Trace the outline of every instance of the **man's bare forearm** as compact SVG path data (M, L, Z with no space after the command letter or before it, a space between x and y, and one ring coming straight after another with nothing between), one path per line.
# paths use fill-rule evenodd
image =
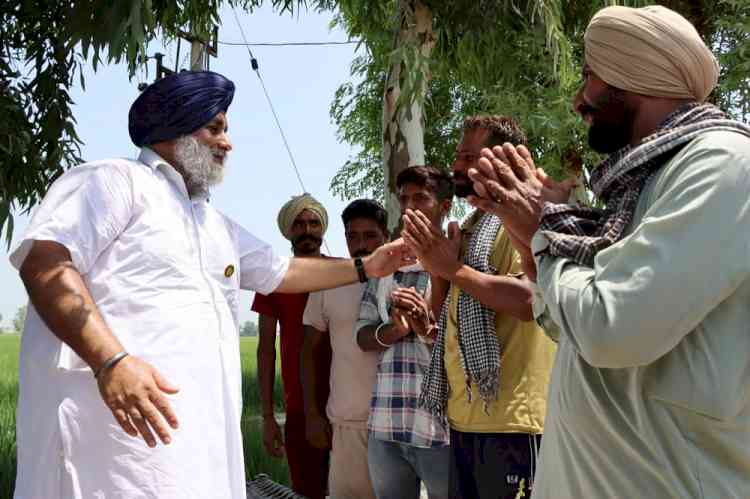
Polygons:
M353 261L349 259L330 259L295 257L290 260L289 268L276 292L287 293L310 292L338 287L357 282L358 274Z
M325 345L325 342L329 341L329 331L320 331L310 326L304 326L304 339L303 348L301 354L301 380L303 391L303 397L305 413L309 415L313 414L322 416L321 411L325 404L320 399L318 374L322 371L324 366L319 361L321 355L321 351Z
M20 269L20 275L28 293L31 304L53 334L66 344L96 372L109 358L123 350L123 346L112 333L99 312L78 270L74 267L69 251L61 244L49 241L35 241Z
M281 282L275 291L285 293L309 292L338 287L356 282L359 278L359 274L353 259L319 258L299 258L295 257L290 260L289 266ZM414 262L402 240L398 240L386 244L378 248L373 253L361 258L365 277L380 277L392 274L400 267Z
M277 319L263 315L259 315L259 343L257 353L258 377L258 381L260 388L262 415L265 417L274 415L274 391L276 368L276 329Z
M530 321L533 317L531 306L533 299L533 293L528 282L517 277L498 275L491 275L480 272L464 264L454 275L450 276L450 282L478 300L484 305L498 312L509 314L523 321Z
M443 304L447 297L451 282L438 276L430 274L431 286L431 293L430 308L435 318L439 319L442 309Z
M357 342L360 348L364 351L383 351L388 348L380 344L375 337L377 326L368 325L361 327L357 333ZM404 336L399 334L391 324L387 324L379 329L378 334L378 338L385 344L389 346L399 341Z

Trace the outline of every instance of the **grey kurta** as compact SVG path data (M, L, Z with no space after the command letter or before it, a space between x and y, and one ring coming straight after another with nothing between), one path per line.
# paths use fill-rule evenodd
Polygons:
M554 320L560 327L559 346L549 392L544 438L532 499L600 498L750 498L750 220L750 139L734 132L708 132L684 147L645 187L627 237L597 255L594 268L580 266L567 259L545 256L538 259L538 283ZM546 239L538 232L531 243L535 253L544 247Z

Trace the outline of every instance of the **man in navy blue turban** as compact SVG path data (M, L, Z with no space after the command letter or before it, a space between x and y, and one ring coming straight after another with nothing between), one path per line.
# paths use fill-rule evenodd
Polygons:
M147 87L132 105L129 114L129 133L134 144L139 147L173 139L189 134L206 124L220 112L226 113L233 99L235 87L232 82L220 74L208 71L186 71L168 76Z
M270 247L208 204L208 188L221 179L231 144L227 135L227 114L235 86L220 74L205 72L183 72L154 83L137 98L130 111L129 135L142 150L137 160L113 159L92 162L70 169L53 184L37 210L10 262L19 269L31 301L22 341L17 425L18 463L15 498L126 497L170 499L243 499L246 493L241 429L241 378L238 327L239 288L265 293L303 293L387 275L405 263L402 244L393 243L358 261L333 259L292 259L276 256Z

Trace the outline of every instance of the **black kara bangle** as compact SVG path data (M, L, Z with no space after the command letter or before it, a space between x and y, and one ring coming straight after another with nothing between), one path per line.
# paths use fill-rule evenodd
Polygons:
M365 271L363 262L361 258L358 257L354 259L354 264L358 274L359 282L364 283L368 281L368 278Z

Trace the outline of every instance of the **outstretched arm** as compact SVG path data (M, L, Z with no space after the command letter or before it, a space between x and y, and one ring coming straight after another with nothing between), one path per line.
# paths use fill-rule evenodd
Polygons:
M274 291L284 293L308 292L338 287L356 282L358 278L358 273L353 259L291 258L289 267L280 284ZM382 246L370 255L362 258L365 272L368 277L380 277L392 274L400 267L413 263L408 250L400 239Z

